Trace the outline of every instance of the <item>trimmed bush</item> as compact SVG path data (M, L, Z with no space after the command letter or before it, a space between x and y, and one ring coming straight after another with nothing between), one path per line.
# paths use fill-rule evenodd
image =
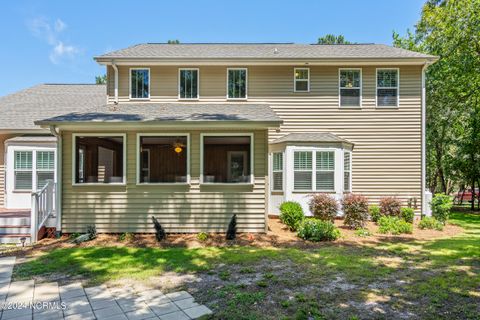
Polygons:
M402 234L406 233L411 234L413 230L413 224L409 223L404 220L397 217L387 216L382 216L378 222L379 228L379 232L383 234L389 233L395 235Z
M371 205L369 208L369 212L371 220L374 222L378 222L378 221L382 215L380 211L380 207L376 205Z
M404 207L405 208L401 208L401 212L400 214L401 218L405 220L405 221L409 223L413 223L414 217L414 211L412 208Z
M349 227L355 229L363 228L365 225L369 215L368 212L368 199L364 196L350 193L344 196L342 203L343 208L345 217L344 224Z
M398 198L394 197L384 197L380 199L380 213L385 216L394 216L399 217L400 215L401 206L401 202Z
M418 227L421 229L429 229L441 231L443 230L444 225L436 219L432 217L425 217L419 222Z
M431 204L432 216L437 220L443 224L445 224L449 217L452 206L453 205L451 197L443 194L435 194L431 202Z
M298 202L290 201L286 201L281 204L279 208L280 212L281 212L280 217L281 222L288 226L291 231L297 230L298 225L304 218L304 214L303 210L301 206Z
M340 231L335 226L332 222L322 220L314 218L309 218L303 220L298 227L298 236L303 239L312 241L316 242L321 241L332 241L337 239L340 235Z
M310 199L309 206L310 210L314 217L321 220L333 222L337 214L338 208L338 204L335 198L327 194L320 193L312 196L311 201Z
M201 232L197 234L197 239L202 242L206 242L204 241L208 240L208 234L204 232Z

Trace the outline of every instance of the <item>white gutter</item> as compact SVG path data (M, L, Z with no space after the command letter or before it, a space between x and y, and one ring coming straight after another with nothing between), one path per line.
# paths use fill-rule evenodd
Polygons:
M421 83L422 88L421 95L421 213L423 217L427 212L426 199L425 195L426 191L426 70L429 65L429 62L427 62L422 66Z
M115 62L112 62L112 66L114 70L114 98L115 104L118 104L118 69L117 64L116 66Z
M62 223L61 224L62 214L62 155L62 137L60 133L60 128L57 133L57 131L54 125L50 126L50 131L57 139L56 162L56 178L57 178L55 194L55 202L56 224L56 231L57 235L61 235Z

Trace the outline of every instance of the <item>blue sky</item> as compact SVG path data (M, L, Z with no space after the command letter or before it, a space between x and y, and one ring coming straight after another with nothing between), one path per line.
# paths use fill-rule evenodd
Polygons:
M335 1L317 0L305 1L301 0L287 1L278 0L206 1L199 0L163 1L84 0L80 1L2 1L0 8L0 38L2 42L0 53L0 96L41 83L93 83L95 76L104 74L104 69L93 61L92 56L144 42L165 42L169 39L178 39L182 42L281 42L314 43L319 36L329 33L343 34L347 40L364 43L369 42L391 44L393 30L403 33L419 19L423 0L349 0Z

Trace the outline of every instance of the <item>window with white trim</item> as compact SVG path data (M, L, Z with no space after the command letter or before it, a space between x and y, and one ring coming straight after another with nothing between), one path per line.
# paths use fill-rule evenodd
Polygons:
M227 99L247 99L247 68L229 68L227 71Z
M312 151L294 151L294 190L312 190L312 180L313 182L312 175L313 172L312 167Z
M357 69L351 69L347 70L342 68L339 73L340 99L340 106L351 107L357 107L361 106L361 70Z
M347 151L344 151L344 191L349 192L351 191L351 152Z
M179 74L179 99L198 99L199 97L199 69L180 69Z
M399 78L398 69L377 69L377 106L395 107L398 106Z
M334 179L335 165L335 155L334 151L316 151L316 191L334 191L335 189Z
M308 68L295 68L294 71L294 91L297 92L308 92L310 89L310 69Z
M281 152L277 152L272 154L272 190L275 191L282 191L283 189L283 153Z
M150 69L132 68L130 71L130 99L149 99L150 95Z
M32 159L33 155L33 151L14 151L14 190L32 190L33 181L32 183L33 175L33 161Z
M36 151L36 166L37 186L37 190L43 188L46 184L48 180L54 180L54 169L55 165L54 152L52 151Z

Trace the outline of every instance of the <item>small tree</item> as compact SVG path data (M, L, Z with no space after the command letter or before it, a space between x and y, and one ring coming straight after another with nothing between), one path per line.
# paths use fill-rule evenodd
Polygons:
M337 214L338 208L338 204L335 198L327 194L320 193L313 195L309 203L309 207L312 214L317 218L322 220L327 221L333 222Z
M380 201L380 213L385 216L394 216L399 217L401 212L401 202L398 198L394 197L382 197Z
M436 194L433 198L431 202L432 215L435 219L444 224L445 224L449 217L450 211L453 205L451 197L443 194Z
M369 216L368 200L365 196L353 194L348 194L342 199L342 204L344 212L345 217L344 224L349 227L355 229L363 228Z

